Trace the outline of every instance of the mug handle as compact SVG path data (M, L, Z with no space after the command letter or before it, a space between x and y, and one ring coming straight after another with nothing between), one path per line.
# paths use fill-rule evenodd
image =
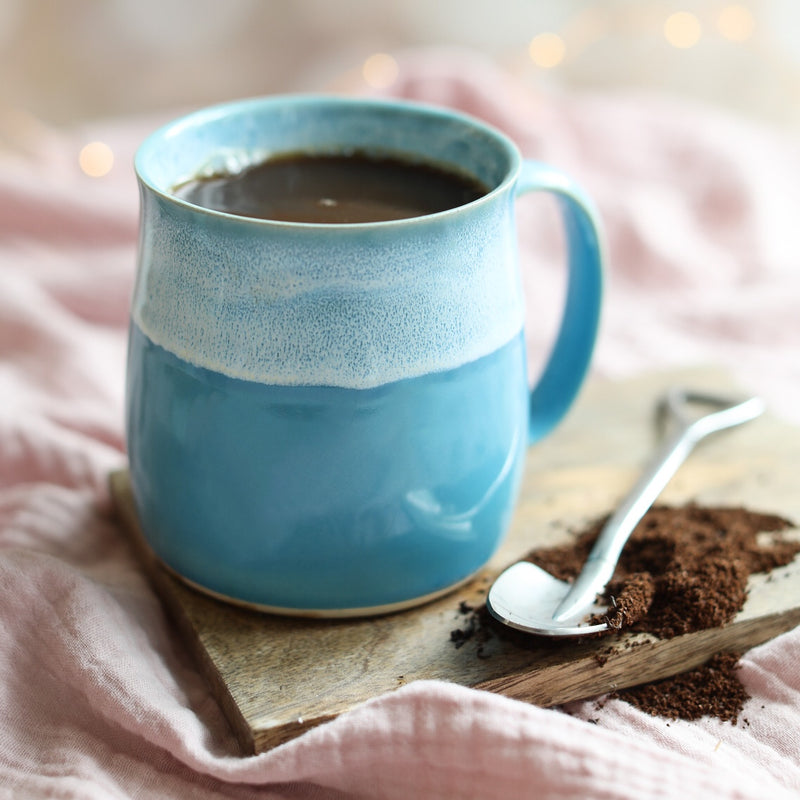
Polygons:
M516 197L532 191L552 192L558 200L565 227L568 262L568 271L565 304L555 342L536 385L531 389L529 399L529 443L534 443L549 433L564 416L572 404L586 376L598 331L603 287L603 251L599 218L592 202L580 187L557 169L539 162L524 160L516 188Z

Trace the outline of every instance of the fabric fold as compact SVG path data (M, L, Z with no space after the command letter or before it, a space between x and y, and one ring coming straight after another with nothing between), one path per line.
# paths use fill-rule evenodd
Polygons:
M43 135L26 156L0 158L0 667L0 797L395 798L419 797L656 798L789 798L800 793L798 663L800 632L795 630L745 655L740 675L751 695L737 726L706 719L691 723L649 717L618 700L590 701L551 711L442 682L419 682L382 696L263 755L241 758L223 715L145 578L109 507L107 472L125 463L123 411L128 304L134 282L138 196L130 164L137 144L162 120L114 120L100 133L114 150L117 164L107 178L91 179L77 169L80 132ZM774 412L800 422L800 315L800 273L795 264L800 247L800 150L779 134L709 110L647 95L603 94L566 96L535 90L482 58L461 51L410 53L400 60L399 80L385 93L455 107L496 124L518 142L524 155L553 163L573 175L594 197L606 226L609 250L607 300L593 372L596 377L626 376L645 370L712 362L728 368L744 385L763 393ZM546 348L561 300L561 244L551 208L535 196L519 202L521 257L528 312L526 334L532 369Z

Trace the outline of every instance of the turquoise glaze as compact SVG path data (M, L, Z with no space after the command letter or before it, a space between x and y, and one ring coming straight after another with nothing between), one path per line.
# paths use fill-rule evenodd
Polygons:
M527 444L547 434L567 411L584 378L595 341L601 300L601 256L595 217L588 199L566 177L546 165L523 161L509 139L478 121L445 110L399 102L312 97L279 97L244 101L197 112L154 133L140 148L136 162L142 201L139 265L132 306L128 364L128 444L134 496L144 533L158 556L182 577L223 597L286 613L367 614L410 604L445 591L476 572L495 551L511 520ZM492 188L488 195L462 207L415 219L354 225L319 225L246 219L200 208L171 196L170 187L205 170L236 169L278 152L349 150L387 151L468 171ZM560 197L569 246L569 279L562 325L545 369L531 393L525 371L523 301L517 264L514 200L521 192L548 190Z
M403 380L370 389L328 387L266 386L192 366L151 342L134 325L131 336L131 378L142 390L133 396L130 411L131 459L143 523L158 554L182 575L219 593L261 605L324 609L394 604L457 583L490 557L507 525L517 489L527 436L524 346L520 334L496 352L459 368Z

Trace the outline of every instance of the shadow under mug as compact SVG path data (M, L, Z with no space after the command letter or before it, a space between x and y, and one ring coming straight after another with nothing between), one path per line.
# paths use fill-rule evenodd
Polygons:
M451 111L407 102L307 96L281 96L235 102L199 111L167 125L145 140L135 158L141 198L139 258L130 325L127 383L127 434L133 494L144 535L160 559L183 579L218 597L280 613L337 616L378 613L414 605L449 591L479 571L506 533L516 500L528 444L549 433L568 410L585 377L595 341L601 303L602 265L596 217L589 200L571 180L547 165L523 160L511 140L479 121ZM390 153L471 173L491 189L479 200L440 213L398 221L337 225L264 221L201 208L173 196L172 187L190 177L258 162L273 153L349 151ZM517 261L514 201L521 193L551 191L560 201L567 241L568 282L560 328L537 385L529 390L523 330L524 305Z

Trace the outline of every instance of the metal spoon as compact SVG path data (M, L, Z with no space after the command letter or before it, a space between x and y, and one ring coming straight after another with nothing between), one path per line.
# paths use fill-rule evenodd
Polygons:
M636 526L697 443L709 434L742 424L759 416L764 411L764 404L758 396L740 401L677 388L671 390L661 399L658 409L661 420L672 422L674 430L665 440L644 472L620 506L604 526L577 578L571 584L556 578L531 562L521 561L506 569L495 581L488 594L487 607L491 614L500 621L519 630L545 636L579 636L608 630L606 622L588 623L589 617L608 613L608 607L597 603L597 597L605 588L613 574L624 546ZM716 410L698 418L689 417L688 404L712 405Z

